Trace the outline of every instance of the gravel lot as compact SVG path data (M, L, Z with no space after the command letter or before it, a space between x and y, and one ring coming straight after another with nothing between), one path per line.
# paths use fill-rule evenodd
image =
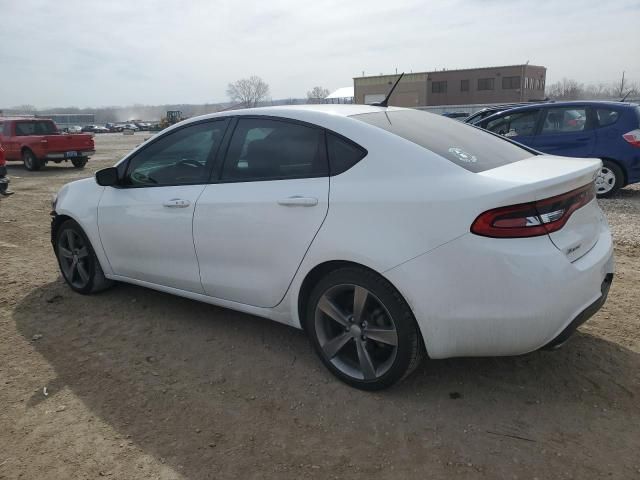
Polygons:
M62 283L49 241L50 196L66 182L91 175L97 169L110 165L150 134L96 136L97 154L82 172L63 164L50 166L39 172L26 172L20 164L9 167L16 195L0 201L0 415L0 479L78 479L108 477L116 479L389 478L580 478L640 479L640 187L627 187L614 199L602 201L616 239L617 274L607 304L563 349L553 352L537 352L517 358L463 359L425 362L409 379L390 391L372 394L354 390L333 379L314 356L302 332L261 319L124 284L102 294L86 297L75 294Z

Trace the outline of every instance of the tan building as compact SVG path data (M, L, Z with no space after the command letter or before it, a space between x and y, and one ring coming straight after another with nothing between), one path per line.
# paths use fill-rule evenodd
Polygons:
M544 93L546 77L546 67L531 65L507 66L425 72L405 74L391 97L389 104L404 107L409 107L495 103L510 103L544 99ZM389 90L399 75L394 74L354 78L355 103L368 104L383 100Z

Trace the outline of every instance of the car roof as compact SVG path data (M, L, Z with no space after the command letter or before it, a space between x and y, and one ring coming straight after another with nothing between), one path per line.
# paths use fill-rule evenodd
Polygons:
M577 100L570 101L535 103L508 108L509 111L518 111L536 108L548 107L546 108L581 106L603 106L619 108L624 108L635 107L636 104L628 102L611 101L601 100L603 101L589 100L583 101Z
M399 107L378 107L369 105L357 104L311 104L307 105L294 105L262 107L222 111L190 118L187 122L227 116L246 116L255 115L266 116L287 117L291 115L299 119L303 120L307 115L309 119L317 118L317 114L346 117L362 114L390 111L407 110Z

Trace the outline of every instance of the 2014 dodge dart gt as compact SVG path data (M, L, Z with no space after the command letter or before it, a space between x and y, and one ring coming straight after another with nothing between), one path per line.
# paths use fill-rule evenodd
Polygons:
M439 116L411 109L358 105L314 105L295 107L272 107L212 114L180 122L141 145L112 167L97 172L96 177L64 185L53 204L52 241L64 279L75 292L88 294L107 288L117 281L131 283L272 319L305 330L323 363L338 378L359 389L385 389L410 374L422 358L517 355L560 344L604 303L613 274L612 240L608 226L595 198L594 179L601 166L600 160L547 156L485 131Z

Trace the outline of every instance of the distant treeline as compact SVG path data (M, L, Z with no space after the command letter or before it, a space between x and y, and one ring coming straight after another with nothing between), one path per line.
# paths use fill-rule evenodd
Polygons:
M147 105L136 105L121 107L110 107L88 108L66 107L43 109L39 109L31 105L24 105L7 108L0 108L4 115L34 115L45 116L49 114L94 114L96 124L103 124L113 122L122 122L130 120L158 121L165 116L168 110L181 110L184 116L189 117L211 113L227 109L240 108L230 103L212 103L210 104L172 104L151 106ZM263 102L260 106L274 105L297 104L307 103L307 99L285 99Z

